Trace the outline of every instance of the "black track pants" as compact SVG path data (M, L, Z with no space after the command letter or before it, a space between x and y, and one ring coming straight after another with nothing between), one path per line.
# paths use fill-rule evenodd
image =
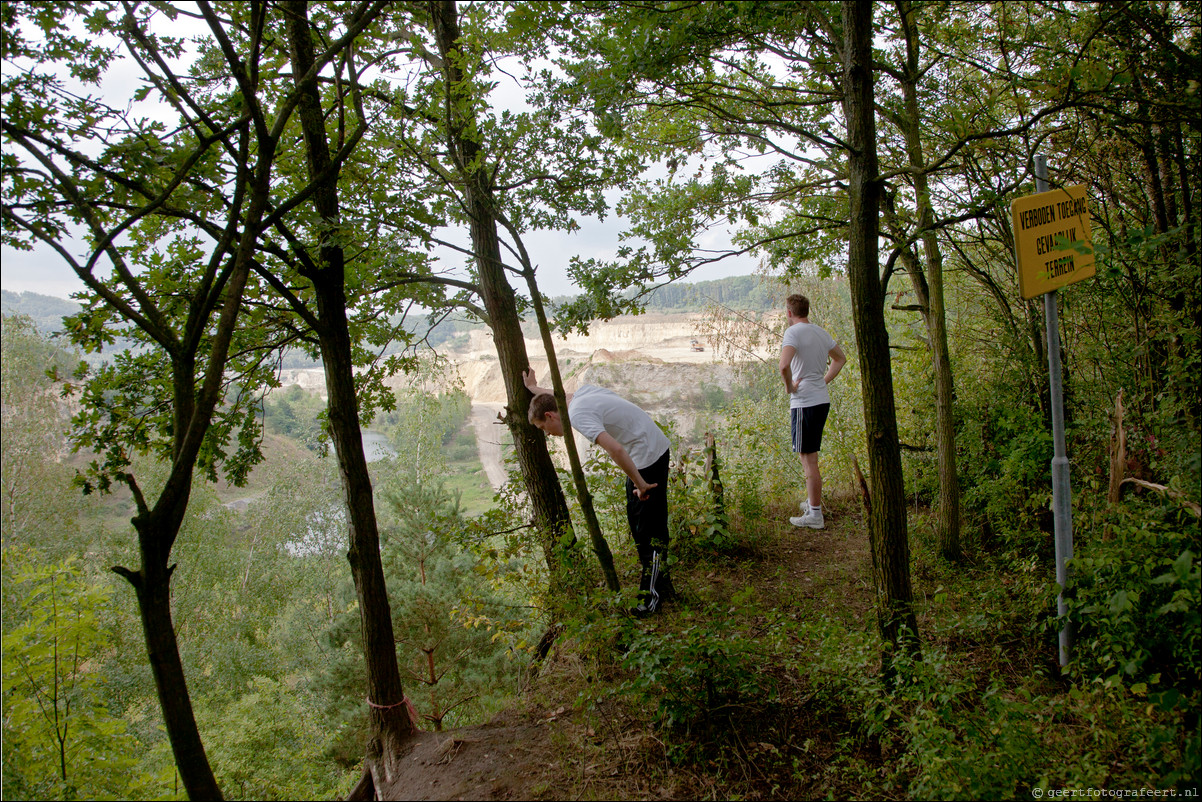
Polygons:
M663 560L669 543L667 492L670 463L670 452L666 450L652 465L639 470L645 481L656 485L645 502L638 499L633 481L626 479L627 516L630 529L644 573L650 569L653 551L659 551Z

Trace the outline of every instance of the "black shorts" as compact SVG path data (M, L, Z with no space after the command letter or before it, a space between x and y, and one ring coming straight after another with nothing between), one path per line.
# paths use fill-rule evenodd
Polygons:
M830 406L829 402L809 407L790 409L792 450L798 453L814 453L820 451L823 432Z

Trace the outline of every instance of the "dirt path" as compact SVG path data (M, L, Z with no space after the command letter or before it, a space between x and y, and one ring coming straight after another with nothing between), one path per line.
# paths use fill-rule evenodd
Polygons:
M583 798L693 799L724 795L703 767L682 766L654 779L645 773L643 761L648 750L657 750L653 731L593 732L573 705L589 671L574 653L561 656L556 666L554 649L542 677L515 705L486 724L438 733L422 732L402 760L402 772L380 798L426 800L471 799L490 800ZM751 585L760 605L787 614L829 617L855 629L871 625L872 606L871 563L862 511L855 498L829 502L826 530L796 529L786 519L798 513L792 503L771 505L764 519L756 523L759 537L744 559L686 568L678 573L678 586L692 605L728 598ZM671 627L673 614L670 607L658 624ZM484 411L473 410L473 419L487 425Z
M755 573L754 584L764 604L778 609L795 608L811 613L823 613L852 627L863 626L871 614L874 594L872 585L871 558L863 509L857 498L826 499L824 503L826 529L820 530L794 528L788 522L788 517L800 514L796 507L774 507L773 538L761 547L762 569Z
M475 432L480 460L493 491L499 489L504 483L506 479L501 446L501 437L504 427L498 420L498 415L504 410L504 403L483 403L477 402L472 404L471 415L471 422Z

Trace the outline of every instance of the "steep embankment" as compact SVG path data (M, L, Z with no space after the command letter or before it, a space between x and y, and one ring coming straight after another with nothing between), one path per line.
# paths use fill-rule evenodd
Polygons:
M667 399L682 388L687 389L706 377L709 371L723 366L711 343L707 341L703 316L694 314L624 316L593 324L587 335L576 333L555 337L554 347L569 392L584 383L604 383L621 382L620 387L636 390L664 385L656 400ZM464 381L466 390L475 402L504 403L506 399L503 382L490 333L485 330L472 331L468 347L453 357ZM541 340L527 338L526 347L533 368L544 385L548 384L546 355ZM606 366L655 365L664 369L612 373L597 374L595 368ZM694 367L694 371L678 370L683 366ZM715 374L720 376L725 372L717 369Z
M847 734L815 710L799 705L775 731L780 742L747 744L768 763L773 754L783 762L779 775L764 777L752 772L741 778L702 763L672 765L653 723L615 704L581 710L577 698L597 678L570 641L555 646L542 669L510 707L486 724L441 732L421 732L401 760L402 772L381 794L382 799L688 799L738 797L817 798L833 792L846 798L861 795L861 789L840 787L837 771L827 765ZM829 618L857 630L871 620L871 564L860 506L853 499L833 502L825 531L797 530L785 522L795 511L792 500L770 507L770 520L756 525L762 539L743 559L678 565L675 576L682 601L639 626L666 639L704 624L705 611L749 588L764 620ZM865 750L864 760L880 759Z
M649 393L643 400L652 405L672 406L674 398L687 397L706 382L730 389L730 373L706 336L704 318L696 313L629 316L592 324L587 335L576 333L555 338L555 351L569 391L586 382L616 384L633 391ZM490 331L482 329L471 332L467 347L448 353L474 403L506 403L505 389ZM282 370L281 378L284 385L297 384L314 393L325 395L324 376L320 368ZM540 339L526 339L526 348L532 366L544 384L548 381L546 356ZM405 385L409 379L403 376L393 378L395 386ZM595 371L603 365L615 368L609 373Z

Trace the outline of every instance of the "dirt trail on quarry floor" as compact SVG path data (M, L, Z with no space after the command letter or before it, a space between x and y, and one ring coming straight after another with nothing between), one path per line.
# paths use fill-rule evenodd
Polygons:
M503 459L502 440L504 426L500 420L505 404L478 402L471 405L471 422L476 438L479 457L491 487L496 491L503 485L507 477Z
M646 748L653 733L596 733L571 706L578 687L562 675L574 671L569 659L555 682L535 679L525 694L489 723L455 730L420 733L401 760L401 773L381 794L382 799L442 800L465 799L494 800L587 798L598 799L692 799L724 794L706 778L683 769L672 782L647 785L641 775L639 751ZM872 613L871 562L862 510L854 499L833 502L824 530L795 529L786 520L797 513L795 506L773 508L771 525L760 525L760 541L738 560L724 562L720 567L677 571L674 578L687 604L720 601L752 586L759 606L798 616L828 616L853 628L865 627ZM659 623L670 627L673 608L666 608ZM578 666L580 686L585 682L585 671Z

